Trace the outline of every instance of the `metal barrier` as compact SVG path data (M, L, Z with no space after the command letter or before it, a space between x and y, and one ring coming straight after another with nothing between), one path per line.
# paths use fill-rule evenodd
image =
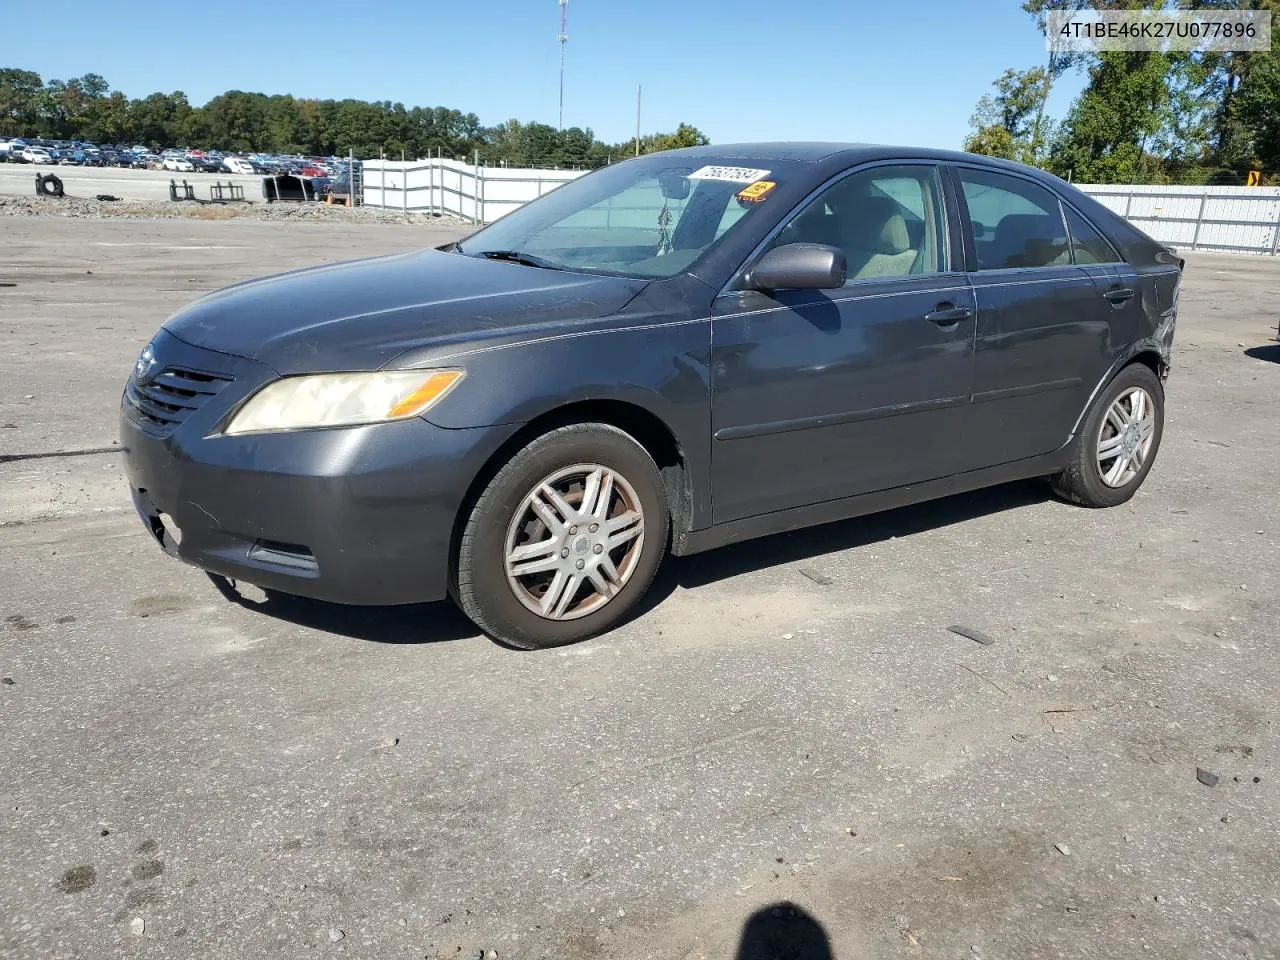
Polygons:
M1277 255L1280 251L1280 187L1197 187L1083 184L1076 186L1160 242L1196 250Z
M363 163L362 202L367 205L435 215L452 215L476 223L489 222L584 173L580 171L528 168L488 167L435 157L413 161L368 160Z
M1075 185L1159 241L1192 249L1280 255L1280 187L1198 187L1079 184ZM413 161L368 160L363 163L363 185L355 194L365 205L438 215L451 215L476 223L488 223L576 177L586 171L488 167L436 157Z

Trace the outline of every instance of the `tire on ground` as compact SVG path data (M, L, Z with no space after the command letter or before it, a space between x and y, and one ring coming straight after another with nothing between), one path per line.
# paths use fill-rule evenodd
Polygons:
M60 178L53 174L45 174L41 175L37 175L36 187L38 196L64 197L64 192L63 184Z
M460 538L451 592L463 612L489 637L520 649L543 649L581 641L618 625L646 592L666 552L670 520L666 492L659 469L647 450L626 432L605 423L580 423L557 428L533 440L510 459L489 482L473 506ZM643 515L643 543L634 571L619 593L597 610L574 620L545 619L523 605L508 582L505 561L507 531L526 497L540 481L558 470L581 463L599 464L620 473L634 489Z
M1077 504L1090 507L1112 507L1126 502L1136 493L1150 471L1158 453L1163 431L1164 413L1164 392L1159 378L1144 364L1136 362L1122 369L1092 403L1071 446L1070 458L1065 468L1051 479L1051 486L1058 495ZM1098 465L1097 454L1101 430L1109 409L1122 394L1135 387L1141 387L1151 399L1154 425L1150 450L1137 474L1122 486L1112 487L1103 482Z

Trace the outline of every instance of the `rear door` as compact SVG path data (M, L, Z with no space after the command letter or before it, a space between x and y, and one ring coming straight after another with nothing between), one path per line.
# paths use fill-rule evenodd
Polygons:
M1094 280L1096 288L1108 305L1107 309L1111 348L1107 358L1100 358L1093 385L1110 369L1111 361L1124 346L1139 337L1143 328L1142 300L1138 275L1133 266L1126 262L1096 226L1065 200L1062 205L1070 238L1074 262Z
M974 386L967 468L974 469L1050 453L1066 443L1095 382L1109 361L1111 306L1104 296L1114 274L1107 265L1096 270L1097 275L1074 263L1062 208L1057 195L1027 176L957 163L952 167L965 225L970 280L974 289L977 319Z

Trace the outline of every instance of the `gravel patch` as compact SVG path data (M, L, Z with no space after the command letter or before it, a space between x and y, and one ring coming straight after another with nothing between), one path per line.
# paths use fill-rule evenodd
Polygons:
M174 219L218 220L231 219L267 220L300 220L348 223L433 224L461 224L465 222L455 217L403 212L373 207L349 207L313 202L242 202L228 203L132 200L106 201L68 197L61 198L0 196L0 216L30 217L49 216L73 218Z

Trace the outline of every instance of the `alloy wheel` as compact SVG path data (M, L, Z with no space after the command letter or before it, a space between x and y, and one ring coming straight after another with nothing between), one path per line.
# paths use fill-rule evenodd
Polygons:
M1136 386L1122 392L1110 406L1100 428L1096 450L1096 466L1103 483L1112 488L1122 487L1131 482L1142 470L1150 454L1155 432L1155 405L1145 389Z
M628 480L617 470L598 464L578 464L557 470L536 484L516 509L505 539L504 562L508 584L518 600L528 609L546 619L564 621L587 616L611 601L625 586L635 572L644 544L644 518L638 495Z

